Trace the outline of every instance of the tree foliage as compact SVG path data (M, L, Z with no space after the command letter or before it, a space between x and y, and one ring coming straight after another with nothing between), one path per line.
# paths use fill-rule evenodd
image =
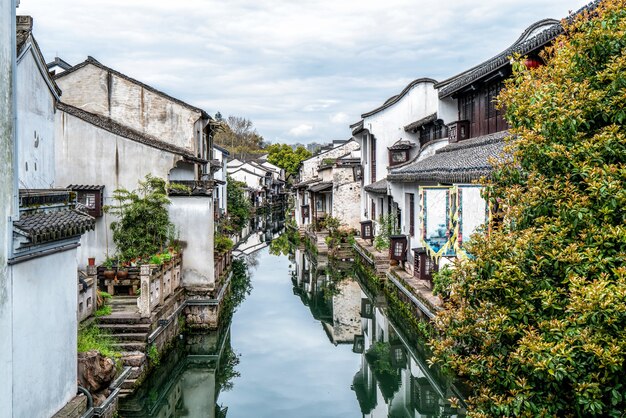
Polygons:
M248 221L251 214L251 204L246 195L246 184L235 180L228 175L227 184L227 209L229 224L226 229L230 233L241 231Z
M471 384L470 412L475 416L622 416L626 408L626 219L626 127L626 1L604 0L593 13L565 23L566 30L543 55L546 66L529 70L518 63L499 100L517 139L511 141L515 164L499 165L486 196L505 207L505 222L488 236L476 237L467 249L475 257L459 265L453 273L449 302L435 322L443 337L431 341L435 362L463 377Z
M214 137L214 143L227 149L234 158L237 154L240 156L250 154L263 154L264 141L262 136L255 129L252 121L243 117L233 116L229 116L226 120L222 119L218 111L219 119L218 120L223 122L219 130Z
M106 212L117 215L118 219L110 224L113 232L113 240L117 248L119 257L123 260L129 260L139 258L148 257L161 251L174 236L174 225L170 222L167 206L171 203L167 196L166 183L163 179L148 174L139 184L139 188L133 191L122 188L113 191L113 199L117 201L115 205L105 207Z
M311 157L311 153L307 149L302 146L298 146L295 150L290 146L286 144L272 144L266 148L268 155L268 161L273 164L285 170L285 172L293 176L297 175L299 168L301 162Z

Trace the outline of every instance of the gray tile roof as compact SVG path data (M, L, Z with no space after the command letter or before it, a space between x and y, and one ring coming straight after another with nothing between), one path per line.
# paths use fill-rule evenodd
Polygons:
M20 219L13 224L14 228L27 237L32 244L38 244L46 242L54 241L81 235L88 230L94 229L95 223L95 219L85 213L70 209L65 210L47 211L41 211L33 213L24 213L20 215Z
M364 187L365 190L370 193L379 194L387 194L388 188L388 184L387 179L383 179L376 182L370 184Z
M328 190L332 188L333 183L331 182L320 182L309 187L310 192L319 192Z
M88 112L62 102L57 102L57 108L62 111L85 121L93 125L115 134L145 145L175 154L183 156L187 160L202 164L208 164L207 160L196 157L186 149L158 139L150 135L145 134L123 125L107 117Z
M493 170L492 164L488 161L492 158L509 158L504 155L505 138L508 134L508 130L500 132L466 140L446 146L436 151L434 155L419 161L414 162L400 168L391 170L388 176L389 181L414 182L459 183L466 183L478 180L484 176L489 176Z
M404 127L404 131L409 132L413 131L414 132L418 129L427 124L433 122L437 120L437 112L431 114L412 123L407 125Z

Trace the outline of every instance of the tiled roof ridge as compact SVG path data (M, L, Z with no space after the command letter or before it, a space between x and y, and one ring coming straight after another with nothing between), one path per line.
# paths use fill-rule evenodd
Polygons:
M57 80L82 68L90 64L113 74L117 76L140 86L149 91L159 95L180 105L201 113L202 118L212 120L212 117L204 110L183 101L159 90L136 79L126 75L101 63L91 56L88 56L86 60L59 74L55 75L54 79Z
M161 140L150 135L142 133L138 131L123 125L105 116L95 114L62 102L57 102L58 109L100 128L133 141L158 149L180 155L189 160L199 163L205 164L209 161L194 156L190 151L186 149Z
M407 132L425 125L431 122L433 122L437 120L437 112L435 112L422 118L405 126L404 126L403 130Z

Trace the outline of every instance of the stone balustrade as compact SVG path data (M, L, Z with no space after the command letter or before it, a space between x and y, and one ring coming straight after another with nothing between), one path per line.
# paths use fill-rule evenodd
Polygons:
M140 316L144 318L149 317L156 307L163 304L166 298L172 294L180 286L181 278L181 256L173 257L171 262L163 265L151 264L143 264L139 266L140 270L139 276L140 282L140 294L137 300L137 304Z

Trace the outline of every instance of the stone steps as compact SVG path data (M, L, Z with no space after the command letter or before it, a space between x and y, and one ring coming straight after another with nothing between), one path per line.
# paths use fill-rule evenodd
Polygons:
M115 349L122 352L127 351L139 351L145 353L146 351L147 342L140 342L134 341L132 342L117 342L112 344Z
M112 335L115 339L121 342L143 342L147 341L148 333L136 333L124 332L126 333L112 334Z
M141 318L138 313L122 312L114 312L110 315L104 316L98 318L99 324L150 324L150 318Z
M146 323L127 324L115 323L98 323L99 328L109 331L112 335L119 335L125 333L149 333L151 330L151 325Z

